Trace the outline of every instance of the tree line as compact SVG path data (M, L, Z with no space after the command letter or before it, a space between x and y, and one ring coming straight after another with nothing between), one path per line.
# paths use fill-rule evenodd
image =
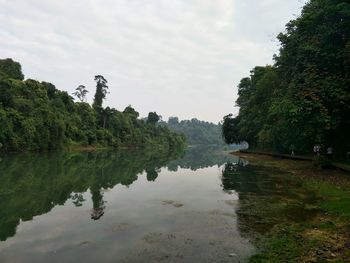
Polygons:
M221 132L221 125L199 120L195 118L188 120L181 120L180 122L178 117L170 117L167 122L163 121L159 124L167 127L171 130L175 132L181 133L185 135L187 143L190 145L223 145L224 143L222 139Z
M156 125L159 119L155 112L151 112L147 121L139 120L139 113L131 106L126 107L122 112L110 107L103 107L103 103L108 93L108 81L101 75L95 75L96 90L92 106L85 101L88 91L84 85L79 85L72 95L77 98L77 102L65 91L58 90L53 84L30 79L25 80L20 64L9 58L0 60L0 151L36 151L51 150L75 146L103 146L118 147L122 146L143 147L147 146L169 148L184 146L185 140L184 135L172 132L166 127Z
M294 151L300 154L310 153L314 145L318 144L324 147L333 147L335 154L343 159L350 150L350 2L343 0L311 0L303 8L301 15L297 18L287 23L285 32L278 35L280 46L279 53L274 56L274 65L257 66L250 72L250 76L243 78L238 85L238 97L236 104L239 108L239 115L234 117L231 113L224 117L222 130L224 139L228 143L247 141L251 148L284 152Z

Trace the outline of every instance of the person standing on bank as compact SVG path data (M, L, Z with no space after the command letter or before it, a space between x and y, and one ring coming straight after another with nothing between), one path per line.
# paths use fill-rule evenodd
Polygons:
M295 156L295 147L293 143L290 148L291 152L291 156Z
M320 145L315 145L313 149L314 152L314 156L320 156L320 152L321 148Z
M328 159L331 160L332 160L333 156L333 148L332 147L328 147L326 153Z

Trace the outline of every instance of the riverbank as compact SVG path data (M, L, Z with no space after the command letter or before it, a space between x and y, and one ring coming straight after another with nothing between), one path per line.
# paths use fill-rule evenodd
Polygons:
M31 151L27 150L19 151L0 151L0 156L19 154L47 153L52 152L60 152L58 151L67 152L77 152L75 153L84 152L93 152L108 151L131 150L144 149L164 151L168 151L172 150L177 151L182 150L189 146L185 144L178 145L174 146L171 146L167 144L143 144L139 145L131 144L120 144L117 146L113 146L98 144L87 145L74 142L72 142L67 145L61 148L49 150L37 151Z
M315 160L311 156L295 155L283 154L271 152L258 151L250 150L241 150L238 152L245 154L253 154L269 156L278 158L294 160L311 161ZM342 163L336 162L332 162L330 166L346 172L350 172L350 165Z
M287 190L292 195L287 199L283 199L278 196L274 199L270 199L270 194L266 194L269 198L254 198L254 204L246 208L242 204L242 209L247 217L252 216L261 220L274 220L273 227L265 233L256 236L255 242L261 252L251 258L249 262L350 262L350 177L342 171L333 169L317 170L309 160L294 160L277 158L272 156L238 152L232 154L248 159L252 167L262 167L275 168L277 172L284 175L280 176L282 181L295 177L298 181L298 189L291 185ZM290 207L295 207L295 203L300 209L288 216L280 217L284 213L292 213ZM311 197L305 198L300 198L303 192L309 193Z

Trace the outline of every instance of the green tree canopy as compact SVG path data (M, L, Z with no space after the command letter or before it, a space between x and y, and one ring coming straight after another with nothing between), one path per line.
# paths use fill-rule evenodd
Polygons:
M157 123L160 119L160 116L155 112L150 112L148 115L147 119L147 123L153 124L153 125Z
M225 118L227 123L235 123L229 131L224 131L226 142L237 138L248 141L251 146L255 148L275 150L282 152L289 152L292 145L298 153L310 153L314 144L320 144L326 147L332 146L337 156L343 156L350 151L350 89L350 2L343 0L311 0L304 6L301 16L289 22L286 26L286 32L277 35L281 45L280 52L274 58L275 62L274 66L256 67L251 71L250 77L243 78L238 87L238 93L239 97L236 102L240 109L238 116L234 120Z
M23 80L24 79L24 75L23 75L20 63L14 61L10 58L5 58L7 59L0 59L0 79L10 78L19 80Z
M129 115L135 119L137 119L139 117L139 113L130 105L126 107L123 112L124 113Z
M85 86L79 86L76 91L80 102L75 103L72 97L65 91L58 90L53 84L46 82L41 82L31 79L23 80L7 77L0 80L0 151L41 151L57 149L73 146L85 147L86 146L108 147L130 146L172 149L184 146L185 138L180 134L172 132L167 128L154 125L149 125L138 119L138 112L130 106L122 112L110 107L103 108L102 103L107 91L106 80L101 76L96 76L97 90L93 108L83 100L86 92ZM8 76L7 70L0 72L0 76ZM19 63L15 62L13 64L20 68Z

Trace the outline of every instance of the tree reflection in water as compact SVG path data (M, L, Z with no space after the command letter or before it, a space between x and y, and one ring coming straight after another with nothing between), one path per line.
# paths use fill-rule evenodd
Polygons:
M138 179L139 175L145 172L148 181L155 181L162 167L166 167L171 171L176 171L179 167L194 170L207 167L215 166L219 167L229 161L235 160L236 157L222 154L222 148L214 147L192 147L187 150L185 156L183 151L173 151L169 152L144 150L111 152L77 153L65 153L61 152L41 154L16 155L3 157L0 163L0 240L5 240L15 234L17 225L22 221L30 221L34 217L48 212L57 205L64 205L68 199L77 207L83 206L87 198L84 193L90 191L92 200L91 219L96 220L101 218L106 210L106 204L103 198L104 190L112 188L119 184L128 186Z
M245 162L241 160L235 163L229 162L224 165L221 178L223 190L227 192L234 191L239 195L239 206L236 211L238 219L238 225L241 233L254 238L260 235L263 235L270 231L277 223L284 222L293 222L302 221L309 217L313 217L317 211L307 209L308 206L312 207L316 200L314 194L302 187L302 181L295 176L292 176L280 168L276 168L251 164L247 166Z
M172 161L167 164L168 170L176 172L179 168L190 169L194 171L204 168L216 166L220 167L226 163L238 160L239 157L228 154L223 154L223 149L221 146L217 146L213 145L214 146L203 146L189 147L186 151L185 155L180 159Z
M160 171L156 169L146 169L147 180L150 181L155 181L158 176L158 174Z
M73 204L77 207L78 207L82 206L84 201L86 201L81 193L75 193L70 196L70 197L72 200Z
M105 202L103 199L103 195L101 191L101 189L91 189L92 200L93 204L93 208L91 212L91 219L96 220L100 219L103 216L105 207Z
M103 189L111 188L118 184L129 186L146 170L150 181L157 178L157 171L171 160L177 158L182 155L182 151L165 152L161 151L139 150L137 151L103 152L85 153L58 153L36 154L5 156L0 160L0 240L3 241L15 234L17 225L22 221L32 220L34 216L40 215L48 212L57 205L63 205L69 198L76 207L82 206L85 200L83 194L90 189L93 206L91 214L91 218L95 220L101 218L106 207L103 198Z

